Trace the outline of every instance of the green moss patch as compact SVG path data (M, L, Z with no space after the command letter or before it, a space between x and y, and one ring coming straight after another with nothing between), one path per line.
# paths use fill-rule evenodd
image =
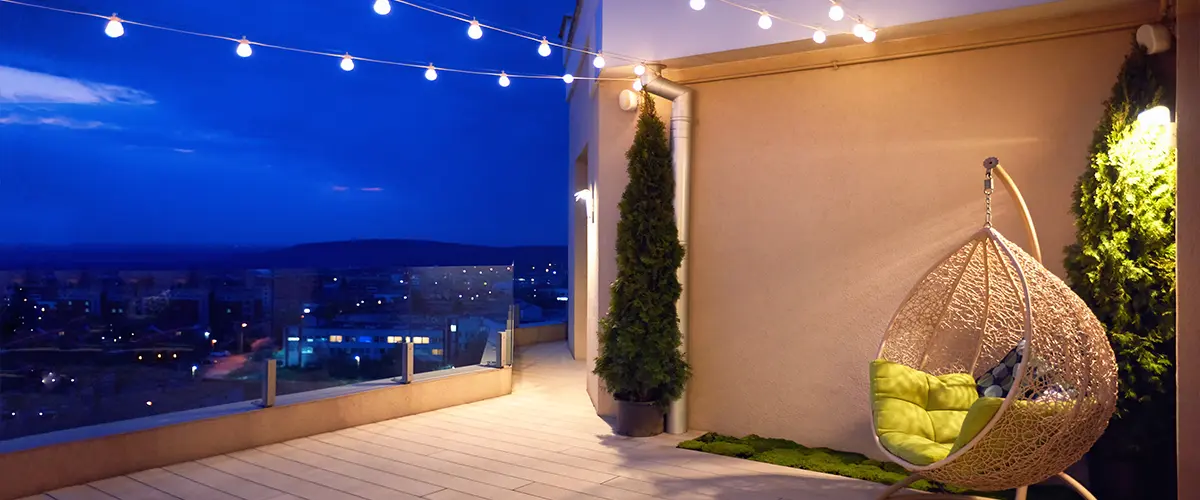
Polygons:
M896 483L910 474L898 464L873 460L861 454L822 448L809 448L789 440L750 435L742 438L709 433L696 439L682 442L677 447L748 459L772 464L888 484ZM909 487L917 490L963 494L968 492L964 489L925 480L918 480Z

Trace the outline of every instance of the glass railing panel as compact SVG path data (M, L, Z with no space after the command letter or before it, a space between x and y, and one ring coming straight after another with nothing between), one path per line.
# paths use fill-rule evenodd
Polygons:
M282 348L278 352L278 394L285 395L362 382L400 378L404 373L404 343L413 344L413 374L420 374L488 364L488 359L495 359L494 340L505 329L508 310L513 303L513 282L511 265L373 269L281 270L276 272L276 307L281 325Z
M268 334L270 274L256 270L222 271L147 271L21 270L0 273L0 440L98 424L254 400L260 397L261 377L254 350Z

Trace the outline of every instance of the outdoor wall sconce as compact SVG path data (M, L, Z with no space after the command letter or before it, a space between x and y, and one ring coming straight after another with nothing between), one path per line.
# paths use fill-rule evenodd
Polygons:
M592 191L589 189L584 189L575 193L574 198L576 202L583 202L588 222L594 222L594 199Z

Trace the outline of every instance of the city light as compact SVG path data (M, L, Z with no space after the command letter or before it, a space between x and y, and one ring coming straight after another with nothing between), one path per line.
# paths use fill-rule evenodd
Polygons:
M242 324L241 322L241 327L244 328L245 328L249 325L247 323L243 322Z
M147 405L145 406L151 406L153 405L152 401L147 400L145 404Z
M211 332L207 331L204 332L204 336L207 340L211 334Z
M311 313L311 309L309 308L304 308L303 311L304 314L309 314Z

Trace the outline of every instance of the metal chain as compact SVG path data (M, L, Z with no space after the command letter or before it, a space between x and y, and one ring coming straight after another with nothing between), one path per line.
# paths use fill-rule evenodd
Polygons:
M994 190L993 187L993 181L992 170L998 162L995 162L994 158L989 158L989 160L985 162L985 178L984 183L985 205L985 227L991 228L992 210L991 196Z

